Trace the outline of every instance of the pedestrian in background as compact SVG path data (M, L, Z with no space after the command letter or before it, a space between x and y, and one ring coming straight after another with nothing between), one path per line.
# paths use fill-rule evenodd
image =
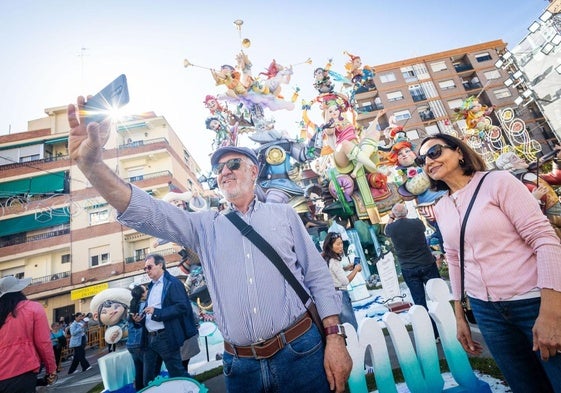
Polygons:
M344 245L341 234L328 232L323 242L323 250L322 255L327 264L332 277L334 287L341 296L342 304L342 309L339 315L341 324L346 322L350 324L358 331L358 325L350 296L348 292L347 287L357 274L362 271L361 265L352 263L348 265L350 269L350 273L345 272L341 262L344 255Z
M165 259L160 254L151 254L146 257L144 270L151 280L148 286L148 294L143 316L137 316L134 321L143 325L142 339L144 354L144 385L148 385L159 373L161 364L162 359L171 378L176 377L189 376L182 364L180 349L186 339L193 337L198 333L190 302L183 284L179 279L173 276L166 270Z
M92 367L86 359L85 348L87 341L86 331L87 327L86 322L83 321L85 314L78 312L74 315L74 319L69 328L71 337L70 340L69 347L73 349L73 358L68 372L68 376L74 373L78 366L81 365L83 372L88 370Z
M46 382L51 385L56 379L57 366L50 338L48 321L43 306L36 302L28 300L22 291L31 283L31 279L18 279L13 276L7 276L0 279L0 393L34 393L37 385L37 375L42 364L46 367Z
M429 246L425 235L426 227L420 219L416 218L407 218L408 212L407 206L403 203L397 203L392 208L388 222L385 228L385 234L390 237L401 269L402 276L410 291L414 304L422 306L428 311L425 289L425 285L430 279L441 278L438 268L436 260ZM437 341L439 338L439 334L436 326L431 317L434 334Z
M66 347L67 343L66 336L64 330L60 326L58 322L53 322L51 325L51 331L50 335L54 353L55 355L55 359L57 367L57 372L61 371L60 365L62 352L63 348Z
M126 345L128 351L132 357L135 369L135 377L134 386L137 392L138 391L144 388L143 374L144 360L143 362L144 354L141 343L142 333L142 325L134 320L135 317L139 319L143 317L143 312L146 302L147 290L144 285L137 285L132 288L131 293L132 298L130 304L129 310L130 314L128 322L128 333Z

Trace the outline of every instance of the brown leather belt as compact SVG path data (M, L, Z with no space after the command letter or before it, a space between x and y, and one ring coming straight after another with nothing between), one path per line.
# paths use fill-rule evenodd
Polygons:
M311 327L313 322L307 313L306 313L290 327L267 340L255 343L248 346L236 346L224 340L224 347L225 351L235 356L245 358L266 359L272 357L286 345L306 333Z

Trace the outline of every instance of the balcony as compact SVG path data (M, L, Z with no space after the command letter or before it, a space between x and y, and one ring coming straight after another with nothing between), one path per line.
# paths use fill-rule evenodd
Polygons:
M466 91L477 89L479 89L483 87L483 85L479 82L465 82L465 81L461 83Z
M24 166L28 166L31 164L35 165L44 163L48 163L58 161L68 160L70 159L69 155L58 155L55 156L39 159L22 162L3 164L5 165L0 165L1 170L7 170L16 168Z
M41 277L35 278L33 278L31 284L34 285L38 284L42 284L53 281L59 280L65 278L70 277L71 273L71 271L64 271L66 272L61 272Z
M147 145L164 142L164 143L168 143L166 139L166 138L161 137L163 138L158 138L146 140L141 140L133 141L129 139L127 143L119 145L117 149L122 149L140 147Z
M413 94L415 95L411 95L414 102L417 102L427 100L427 99L426 95L422 94Z
M134 263L139 261L143 261L148 254L146 253L138 253L137 255L128 257L125 258L125 263L127 264ZM177 251L173 248L165 248L167 249L159 250L157 253L163 256L171 255L173 254L177 254Z
M124 178L125 181L130 182L132 183L150 179L161 177L171 177L172 175L170 171L161 171L157 172L141 175Z
M51 238L68 234L70 233L70 224L64 226L64 227L60 229L39 234L35 235L27 236L26 233L20 233L16 235L8 237L0 238L0 248L14 245L27 243L40 240Z
M454 67L455 71L459 73L467 71L473 70L473 66L470 64L454 64Z

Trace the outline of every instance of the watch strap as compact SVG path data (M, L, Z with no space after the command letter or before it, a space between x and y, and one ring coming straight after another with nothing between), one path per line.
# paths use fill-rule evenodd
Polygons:
M346 338L346 334L344 326L340 324L336 324L338 325L335 325L327 327L324 328L325 335L337 334Z

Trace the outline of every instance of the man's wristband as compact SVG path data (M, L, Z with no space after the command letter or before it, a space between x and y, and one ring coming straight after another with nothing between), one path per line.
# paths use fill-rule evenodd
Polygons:
M323 328L326 336L333 334L336 334L342 336L343 338L347 338L344 326L340 324L339 324Z

